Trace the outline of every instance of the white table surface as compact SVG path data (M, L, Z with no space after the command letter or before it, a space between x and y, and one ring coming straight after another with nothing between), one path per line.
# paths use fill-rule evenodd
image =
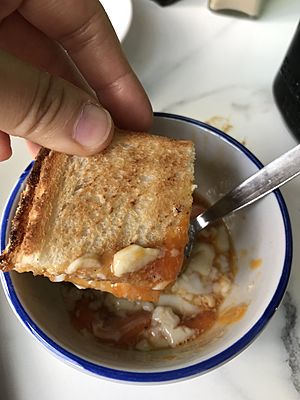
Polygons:
M273 100L271 87L273 80L286 51L300 16L300 0L267 0L263 14L258 20L210 12L205 0L185 0L163 9L149 0L133 0L133 24L124 42L124 50L146 89L155 110L177 113L205 121L225 130L232 136L241 141L265 163L297 144L284 125ZM292 222L294 237L294 255L293 270L287 293L281 306L260 337L245 351L227 364L208 374L188 381L160 386L139 386L119 384L89 376L67 366L50 354L25 331L11 311L0 289L0 400L64 399L81 400L85 398L115 399L119 396L124 400L164 398L173 400L186 398L190 400L203 398L208 399L248 400L269 398L290 400L300 398L300 327L297 315L300 305L300 246L300 180L296 179L285 186L282 191L288 206ZM14 154L10 160L0 164L0 211L13 184L30 159L23 142L17 139L13 140Z

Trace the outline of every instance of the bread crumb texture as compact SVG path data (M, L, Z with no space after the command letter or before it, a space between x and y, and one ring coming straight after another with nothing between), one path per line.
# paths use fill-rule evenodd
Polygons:
M94 268L80 268L75 272L78 279L88 280L113 279L108 265L116 252L132 244L136 244L148 248L162 248L167 243L180 236L186 242L191 207L194 175L194 147L191 141L179 141L155 135L126 132L117 130L111 145L99 154L89 157L72 156L44 149L39 156L20 201L13 224L9 245L0 258L1 270L7 270L13 268L19 272L31 271L35 274L44 275L53 278L65 273L69 265L75 260L87 254L94 256L99 260L99 265Z

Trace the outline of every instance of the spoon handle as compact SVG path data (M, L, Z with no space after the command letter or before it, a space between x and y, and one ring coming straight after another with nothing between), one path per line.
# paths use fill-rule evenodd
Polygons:
M197 222L195 228L198 230L202 229L210 223L251 204L257 200L268 194L295 177L300 173L300 145L298 145L278 158L268 164L228 193L208 209L196 218Z

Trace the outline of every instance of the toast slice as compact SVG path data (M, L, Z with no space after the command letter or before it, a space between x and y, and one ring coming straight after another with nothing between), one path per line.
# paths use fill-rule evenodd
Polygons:
M188 228L191 209L194 174L194 147L191 141L179 141L160 136L116 130L112 143L102 153L89 157L72 156L45 149L40 151L19 202L12 224L9 242L0 259L0 267L2 271L30 272L48 277L52 282L69 281L82 288L92 288L110 292L117 296L135 300L156 301L160 291L175 280L182 267L185 246L188 239Z

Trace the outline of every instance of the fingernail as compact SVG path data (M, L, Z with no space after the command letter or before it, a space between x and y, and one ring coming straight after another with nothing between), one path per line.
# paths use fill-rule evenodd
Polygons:
M73 136L74 140L84 147L89 148L96 148L105 142L108 137L110 133L112 123L110 115L106 110L98 106L91 104L85 105L78 121L75 127Z

